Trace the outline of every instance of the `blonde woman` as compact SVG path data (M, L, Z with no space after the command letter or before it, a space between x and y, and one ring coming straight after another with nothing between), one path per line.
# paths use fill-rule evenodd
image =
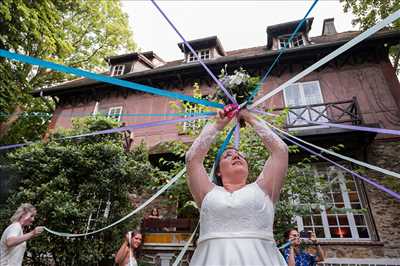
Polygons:
M36 208L32 205L28 203L25 203L21 205L10 219L11 223L4 231L1 237L0 244L0 266L21 266L26 248L26 241L31 239L37 236L43 232L43 227L39 226L29 232L24 234L23 228L28 226L32 224L36 215Z

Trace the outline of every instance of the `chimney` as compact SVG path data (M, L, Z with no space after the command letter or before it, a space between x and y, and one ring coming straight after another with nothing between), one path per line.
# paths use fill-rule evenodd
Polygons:
M323 23L323 27L322 34L323 36L336 34L337 32L334 23L334 18L327 18L329 19L325 19Z

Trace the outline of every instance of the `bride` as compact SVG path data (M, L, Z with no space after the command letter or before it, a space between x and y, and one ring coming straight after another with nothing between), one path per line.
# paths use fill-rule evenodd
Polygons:
M218 132L222 130L231 120L222 110L218 113L215 123L206 125L187 153L186 158L188 184L193 197L200 209L200 235L197 248L194 253L190 265L267 265L274 266L287 265L275 245L273 235L274 205L278 199L288 167L288 149L285 143L268 127L247 110L243 109L239 113L239 118L244 120L253 127L262 140L271 155L266 162L263 171L254 183L246 184L248 173L248 164L243 155L233 148L229 148L224 151L217 165L215 173L219 184L215 185L210 181L203 164L204 159Z

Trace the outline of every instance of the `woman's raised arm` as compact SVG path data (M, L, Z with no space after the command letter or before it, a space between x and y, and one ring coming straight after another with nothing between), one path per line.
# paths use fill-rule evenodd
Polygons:
M203 164L205 158L209 150L211 145L214 141L219 131L220 131L229 123L232 118L226 117L223 111L219 111L216 117L216 121L214 123L208 124L205 126L200 134L196 139L186 154L187 179L190 190L195 201L200 208L202 201L204 197L214 186L210 180L206 171Z
M261 138L270 155L264 166L263 170L257 180L258 185L266 192L274 203L279 199L280 191L283 185L284 179L286 175L288 166L288 148L284 141L272 131L266 123L258 119L254 114L250 113L247 109L244 109L239 112L239 117L242 118L252 126L256 132Z

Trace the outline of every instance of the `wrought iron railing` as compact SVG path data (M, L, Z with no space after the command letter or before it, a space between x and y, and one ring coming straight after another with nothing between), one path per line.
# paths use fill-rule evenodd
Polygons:
M362 119L359 107L355 96L351 100L308 105L298 106L294 106L283 108L278 108L273 110L274 112L283 110L288 108L288 115L285 128L295 128L302 127L315 126L316 124L309 122L318 122L341 123L346 123L354 125L358 125L362 124Z

